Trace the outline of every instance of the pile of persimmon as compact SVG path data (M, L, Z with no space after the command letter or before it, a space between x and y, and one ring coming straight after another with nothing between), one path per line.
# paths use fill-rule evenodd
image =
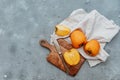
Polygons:
M75 48L81 48L79 47L84 46L84 50L86 53L87 54L90 56L94 57L95 56L99 54L100 46L99 42L97 40L93 39L89 41L87 41L86 37L82 30L81 29L77 29L71 32L73 33L70 34L70 38L73 46Z
M72 43L73 49L69 50L66 52L65 52L63 56L67 64L71 65L72 66L77 65L80 61L81 57L80 59L80 55L78 51L76 50L79 48L83 46L84 48L85 53L90 56L94 57L99 54L100 46L99 42L97 40L93 39L89 41L87 41L86 35L84 33L81 29L76 29L71 32L70 28L64 25L57 25L55 31L56 35L61 36L68 36L69 34L71 42Z

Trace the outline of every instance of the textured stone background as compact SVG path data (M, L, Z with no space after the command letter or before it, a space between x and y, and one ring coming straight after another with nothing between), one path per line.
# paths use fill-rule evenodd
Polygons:
M45 58L49 52L48 50L40 46L39 47L38 41L41 39L47 39L49 42L50 35L53 31L56 24L59 23L65 18L74 10L80 8L82 8L89 12L94 9L98 10L98 11L109 19L110 19L114 20L117 25L120 25L120 0L0 0L0 80L120 80L120 33L118 33L114 39L109 43L106 45L105 50L111 55L108 59L107 62L101 64L91 69L86 61L79 72L75 77L71 77L66 75L61 71L48 63Z

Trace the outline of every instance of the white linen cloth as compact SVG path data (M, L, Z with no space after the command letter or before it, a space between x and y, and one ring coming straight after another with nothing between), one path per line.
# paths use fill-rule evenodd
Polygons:
M110 42L115 35L119 32L120 28L120 27L119 27L111 20L109 20L105 17L95 10L93 10L89 13L88 14L85 10L81 9L76 9L78 10L73 11L68 18L67 18L60 23L61 24L68 26L71 30L72 31L76 29L77 28L81 28L85 34L87 38L88 41L92 39L96 39L100 42L101 48L100 46L100 51L98 55L94 57L91 57L86 54L83 49L83 47L82 47L78 49L82 56L84 56L87 60L90 66L91 67L92 67L102 62L105 62L107 59L109 55L104 49L104 47L106 43L106 42ZM53 37L57 39L60 38L67 38L66 40L71 43L70 39L68 38L66 37L68 36L62 37L55 35L55 33L54 31L51 38ZM52 43L52 38L51 41Z

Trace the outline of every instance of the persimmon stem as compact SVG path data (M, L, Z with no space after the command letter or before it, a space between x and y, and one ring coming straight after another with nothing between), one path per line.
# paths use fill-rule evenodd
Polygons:
M84 45L83 43L79 45L80 47Z
M91 51L87 51L90 56L92 52Z
M55 32L59 29L55 27Z
M82 42L81 46L85 45L83 44Z

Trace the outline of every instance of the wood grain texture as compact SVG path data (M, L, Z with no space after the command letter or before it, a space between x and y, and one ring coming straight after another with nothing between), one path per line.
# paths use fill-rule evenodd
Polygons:
M54 46L50 44L45 40L41 40L40 43L40 45L49 49L50 51L50 52L47 57L48 58L46 58L48 62L49 62L61 70L65 72L66 72L66 71L63 64L62 65L62 61ZM71 66L66 63L69 70L69 75L74 76L76 75L81 67L85 60L85 58L84 58L80 55L81 56L81 60L80 61L77 65L73 66ZM72 45L71 45L66 41L63 39L59 39L58 42L60 45L62 54L65 54L63 53L70 49L73 48Z

